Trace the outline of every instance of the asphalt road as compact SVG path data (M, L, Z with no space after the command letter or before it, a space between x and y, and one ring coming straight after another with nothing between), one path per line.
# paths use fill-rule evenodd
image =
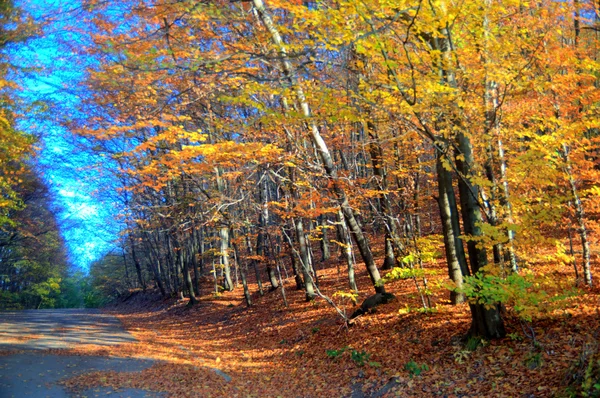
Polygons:
M46 349L64 349L89 344L110 346L135 341L135 338L126 331L115 317L90 309L62 309L60 310L32 310L12 312L0 312L0 350L24 350L24 352L0 356L0 398L16 398L27 397L54 398L73 397L56 382L62 379L93 371L110 370L121 372L131 372L140 371L152 365L154 361L108 357L99 357L52 355L47 354ZM107 388L94 388L77 395L89 397L102 396L139 398L140 397L158 397L162 395L141 390L130 389L117 391Z

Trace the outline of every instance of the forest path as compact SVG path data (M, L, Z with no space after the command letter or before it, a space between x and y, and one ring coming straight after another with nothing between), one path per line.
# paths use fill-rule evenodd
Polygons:
M140 371L151 366L155 361L147 360L92 356L50 355L46 350L79 348L86 345L107 346L137 341L134 337L124 330L119 320L111 315L90 309L60 309L58 310L31 310L0 313L0 397L44 397L59 398L72 396L58 382L63 379L90 372L111 370L119 372L131 372ZM88 397L109 395L116 397L142 397L159 396L146 391L131 389L114 391L108 388L99 388L78 393Z

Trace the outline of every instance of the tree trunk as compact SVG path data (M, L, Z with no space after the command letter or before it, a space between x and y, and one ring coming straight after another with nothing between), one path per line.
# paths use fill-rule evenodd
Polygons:
M229 227L224 226L220 228L221 255L221 259L224 273L224 289L228 291L233 291L233 285L231 275L231 269L229 259Z
M200 281L198 266L198 247L199 245L197 237L197 231L194 226L190 235L191 242L191 246L190 259L192 263L193 272L194 294L199 297L200 295L199 281Z
M310 274L311 267L310 264L310 258L308 250L306 238L304 232L302 219L299 217L293 221L295 226L296 238L298 242L299 249L300 255L300 264L302 272L307 301L314 299L315 295L314 290L313 279Z
M591 287L592 285L592 278L590 262L590 251L589 242L587 236L587 230L585 222L585 215L582 203L578 193L577 185L573 175L571 166L569 160L569 156L568 147L563 143L563 156L565 163L565 171L567 175L573 199L576 220L578 225L578 231L582 245L583 269L584 280L585 284Z
M132 236L130 232L129 236L132 258L133 259L136 270L136 271L140 285L144 292L146 289L146 285L145 281L143 277L141 266L138 260L136 252L135 245L135 244Z
M414 221L414 225L415 233L417 237L422 237L422 229L420 211L420 202L421 180L421 161L418 155L416 161L419 166L416 173L414 177L413 200L413 205L414 213L412 217Z
M321 237L320 244L322 256L322 262L326 261L330 258L329 241L327 231L327 218L325 215L321 215L319 218L321 229Z
M253 258L250 263L254 270L260 296L264 296L264 292L260 273L257 265L257 261ZM253 254L253 249L250 240L249 236L246 236L246 243L248 252L251 257Z
M161 258L160 254L157 250L155 244L153 244L154 238L154 233L144 232L145 238L144 240L146 251L148 254L151 265L150 266L163 296L166 297L170 293L171 289L169 284L169 280L168 275L166 277L162 267L161 262ZM158 242L158 236L157 234L156 243Z
M389 231L386 230L384 240L385 238L385 251L384 262L382 266L382 270L389 270L396 266L396 260L393 248L392 241Z
M337 214L338 218L337 220L340 230L341 242L343 245L343 250L347 265L348 279L349 286L354 292L358 292L355 277L354 263L352 251L352 242L350 238L347 226L340 209Z
M481 211L479 206L480 192L479 186L472 183L474 159L471 141L462 129L460 121L454 123L459 129L456 140L459 153L455 153L455 162L459 175L459 191L463 223L465 235L475 238L481 237L483 234L480 226L483 222ZM501 338L506 334L500 314L500 305L493 303L486 303L492 308L486 309L483 304L471 304L472 322L470 334L487 338ZM438 30L440 36L433 39L432 48L441 52L440 74L445 80L449 87L454 88L458 86L452 69L453 61L451 57L452 46L451 35L447 24ZM484 247L478 247L477 243L470 239L467 244L472 274L476 274L479 270L487 264L487 255Z
M158 265L154 266L152 264L148 264L148 267L152 270L156 284L160 291L163 298L167 296L160 274L159 270Z
M127 287L131 287L130 279L129 274L127 258L124 246L125 246L124 243L121 249L122 249L122 254L125 272L125 277L126 285Z
M440 212L449 277L454 283L457 289L463 288L463 276L468 275L468 270L462 240L459 238L460 234L460 230L458 213L452 181L451 173L444 168L442 154L438 152L436 155L436 162L438 186L438 203ZM466 300L464 295L453 290L450 294L451 304L457 304L462 303Z
M268 197L268 188L266 179L263 174L262 182L258 182L262 185L259 188L259 200L262 206L261 211L259 214L259 229L256 246L256 252L258 256L264 256L265 260L267 275L271 286L271 290L276 290L279 286L276 274L272 267L270 262L267 257L267 249L266 244L267 230L269 222Z
M189 262L186 254L187 252L186 248L181 247L179 251L179 256L180 260L183 270L183 275L185 290L187 290L188 295L190 300L188 305L195 305L197 302L195 295L193 283L190 273L189 266Z
M247 279L247 264L243 265L239 263L239 253L237 245L235 242L234 234L232 230L229 235L234 239L232 244L234 255L235 260L238 265L242 282L243 289L245 301L246 301L247 307L252 307L252 302L251 295L249 289Z
M204 230L201 230L200 234L199 243L199 263L200 273L204 273L205 249Z
M304 283L301 274L301 266L298 258L294 249L292 240L293 234L290 229L286 227L282 227L282 231L283 235L290 238L289 242L286 238L285 240L288 245L293 273L295 281L296 286L296 290L304 290Z
M395 220L392 213L390 201L387 192L388 187L387 178L383 163L383 150L380 145L375 126L369 121L366 125L370 140L369 149L374 174L376 178L378 190L381 192L378 199L386 230L385 235L385 256L382 268L386 270L395 267L397 261L396 254L400 255L405 249L401 242L398 234ZM395 245L398 253L393 250Z
M483 236L480 226L483 222L478 200L479 196L479 187L470 181L472 174L472 166L474 161L470 139L461 131L457 136L458 147L463 157L457 155L456 162L458 170L462 175L459 181L459 189L462 215L465 235L476 238ZM506 334L500 312L500 304L486 303L493 306L486 309L484 304L471 304L472 322L470 334L487 338L502 338ZM467 245L472 273L476 274L483 267L487 265L487 256L484 248L478 246L476 241L468 240Z
M508 244L507 251L512 272L518 272L518 266L514 247L515 233L513 227L514 221L512 211L512 205L510 199L509 186L507 176L507 169L502 140L498 137L498 153L500 165L500 176L502 184L502 190L501 203L506 210L507 216L506 220L508 221L509 225L507 234L508 236Z

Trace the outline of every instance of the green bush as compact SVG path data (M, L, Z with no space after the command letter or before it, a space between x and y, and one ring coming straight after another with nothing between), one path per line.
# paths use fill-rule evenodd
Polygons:
M370 356L366 351L363 351L359 352L355 350L352 350L351 354L351 358L353 362L354 362L359 366L364 366L367 361L369 360Z
M520 318L530 322L534 316L544 311L552 310L558 306L560 302L566 298L576 295L577 291L568 291L562 295L551 297L544 289L549 288L559 288L551 278L524 273L520 274L512 273L503 277L497 267L492 265L472 276L465 277L463 288L457 291L465 294L472 304L482 304L489 308L501 304L511 307Z
M329 358L334 359L335 359L339 357L345 352L348 347L344 347L338 350L326 350L326 353Z
M13 293L6 291L0 291L0 310L17 310L24 309L20 301L19 295L17 293Z
M93 291L88 291L84 296L84 304L85 308L98 308L104 306L107 302L108 300L99 293L95 291L91 290Z
M411 378L415 376L419 376L424 372L429 370L428 366L425 364L419 364L413 360L412 359L407 363L405 364L404 368L409 374Z

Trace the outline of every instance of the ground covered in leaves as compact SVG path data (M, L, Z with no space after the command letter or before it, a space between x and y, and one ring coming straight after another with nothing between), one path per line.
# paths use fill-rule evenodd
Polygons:
M391 303L377 307L376 313L362 316L349 328L328 304L320 299L307 304L302 292L294 291L290 278L285 285L289 308L284 306L281 289L254 296L254 307L246 308L239 289L216 296L209 292L209 285L204 286L206 294L197 306L189 307L186 301L164 300L152 293L136 293L107 310L115 314L140 342L111 347L89 347L85 349L60 351L65 354L103 355L157 359L157 365L138 373L101 372L84 375L64 382L74 391L94 385L122 388L132 387L164 392L173 397L324 397L437 396L460 397L498 396L524 397L575 396L583 391L595 391L600 366L599 345L600 321L598 289L581 291L578 295L565 299L559 308L544 312L529 322L522 321L508 308L505 314L508 336L500 341L465 340L470 324L469 305L450 306L447 297L447 290L432 288L435 308L429 311L420 311L420 300L412 280L391 282L386 288L397 296ZM343 275L338 275L336 267L325 264L319 272L321 290L329 295L345 288ZM371 293L367 276L361 272L358 280L361 291L359 302ZM350 312L353 304L338 297L339 304ZM568 280L568 268L563 275L555 275ZM444 279L441 263L439 281ZM435 287L435 277L429 281Z

